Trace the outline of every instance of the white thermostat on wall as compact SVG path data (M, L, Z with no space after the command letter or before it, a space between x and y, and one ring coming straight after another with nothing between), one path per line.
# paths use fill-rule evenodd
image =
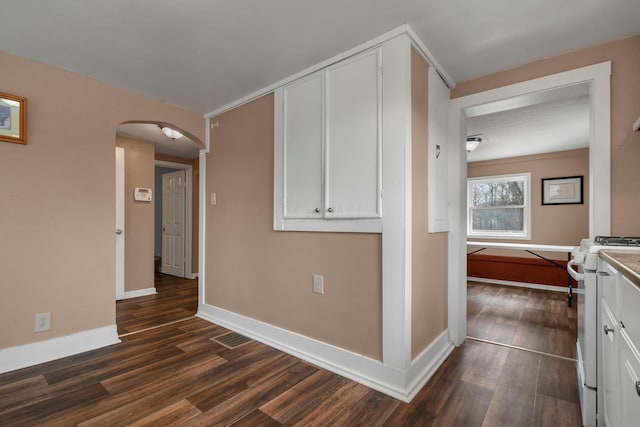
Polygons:
M134 190L134 200L136 201L151 202L152 200L152 190L149 188L144 188L136 187Z

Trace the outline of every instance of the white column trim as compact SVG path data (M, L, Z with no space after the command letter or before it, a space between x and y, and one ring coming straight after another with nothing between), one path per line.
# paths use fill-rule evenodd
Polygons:
M383 59L384 63L383 80L384 93L383 102L383 184L382 251L383 355L384 364L397 369L406 370L411 361L411 171L411 74L410 63L411 45L408 37L399 37L383 45Z

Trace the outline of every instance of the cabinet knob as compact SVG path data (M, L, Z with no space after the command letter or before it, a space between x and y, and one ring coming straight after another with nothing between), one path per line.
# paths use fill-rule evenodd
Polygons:
M329 213L330 212L333 212L333 210L331 207L327 209Z
M315 212L318 213L320 212L320 209L319 208L315 208Z
M609 332L614 333L614 329L609 327L609 326L605 324L603 328L605 335L608 335Z

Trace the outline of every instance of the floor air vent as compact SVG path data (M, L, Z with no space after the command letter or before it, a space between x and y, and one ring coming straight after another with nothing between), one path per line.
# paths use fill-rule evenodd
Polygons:
M235 332L230 332L211 338L211 340L229 349L235 349L239 347L252 341L253 340Z

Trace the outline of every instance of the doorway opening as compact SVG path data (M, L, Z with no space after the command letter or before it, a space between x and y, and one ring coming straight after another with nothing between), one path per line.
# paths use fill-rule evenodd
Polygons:
M452 341L458 346L467 336L467 231L468 221L467 200L467 155L464 143L468 135L467 130L468 118L484 108L494 109L489 113L494 113L511 109L515 99L519 102L525 101L528 106L539 104L539 99L547 97L552 91L578 85L588 88L589 97L588 186L584 191L589 201L588 212L588 235L581 236L585 238L598 234L609 234L610 224L610 118L609 86L610 63L602 63L499 88L451 100L449 112L449 140L452 159L449 178L453 196L450 205L451 232L449 234L449 328ZM534 182L530 185L542 186L540 182Z
M116 149L124 153L124 184L120 179L118 194L124 194L124 224L119 226L124 243L121 254L117 254L116 272L124 272L123 284L117 283L116 321L119 334L130 334L195 316L198 304L198 267L199 198L193 196L199 194L199 152L203 144L188 136L177 137L173 134L169 135L162 129L166 123L124 123L118 127L116 134ZM138 197L141 192L147 197Z

